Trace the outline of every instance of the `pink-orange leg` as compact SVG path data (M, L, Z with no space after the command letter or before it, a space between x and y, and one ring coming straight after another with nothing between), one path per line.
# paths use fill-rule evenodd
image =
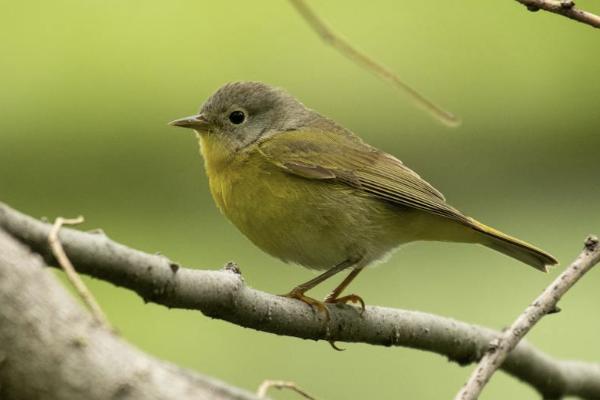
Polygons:
M358 296L354 294L338 297L343 291L362 270L363 268L354 268L343 281L325 298L324 302L315 299L305 295L304 293L330 277L355 264L360 260L346 260L312 279L292 289L289 293L284 295L286 297L297 299L311 306L324 313L327 321L330 319L330 314L326 304L337 303L346 303L351 302L356 303L360 303L361 307L361 314L365 308L365 302ZM336 346L334 340L328 340L329 344L336 350L341 351L342 349Z
M283 296L297 299L316 308L320 311L325 313L327 319L329 319L330 315L325 303L328 303L328 301L323 302L305 295L304 293L318 285L320 283L343 270L348 268L357 263L357 260L353 259L349 259L341 263L310 280L296 287ZM342 290L350 283L351 278L340 291ZM349 279L347 277L344 282ZM333 301L329 301L330 304Z
M348 286L364 268L354 268L348 275L329 295L325 298L324 303L341 303L345 304L350 302L353 303L359 303L361 307L361 314L365 309L365 304L362 298L356 294L352 294L341 297L339 296Z

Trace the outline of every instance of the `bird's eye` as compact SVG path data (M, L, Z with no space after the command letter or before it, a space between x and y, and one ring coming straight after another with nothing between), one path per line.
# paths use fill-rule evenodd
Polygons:
M245 113L242 111L234 111L229 114L229 120L234 124L241 124L245 119Z

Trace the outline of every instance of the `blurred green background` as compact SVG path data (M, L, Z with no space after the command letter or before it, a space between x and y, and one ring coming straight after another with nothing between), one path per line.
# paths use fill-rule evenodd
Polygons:
M195 139L188 131L167 127L167 121L193 113L218 86L232 80L259 80L285 87L309 106L338 121L376 145L396 155L445 193L451 204L489 224L545 248L566 264L579 252L586 234L600 231L600 184L598 172L600 73L599 33L584 25L543 12L530 13L513 1L416 2L339 0L312 3L321 16L357 46L388 65L411 84L464 119L458 129L446 128L412 105L406 97L322 44L286 1L108 1L4 1L0 18L0 200L37 217L86 215L85 229L102 227L112 239L149 252L159 251L186 265L215 270L231 259L239 263L249 286L280 294L314 274L271 258L257 249L220 215L210 197ZM328 344L261 333L205 317L197 312L170 310L143 302L134 295L102 282L87 280L111 319L128 341L152 354L253 391L263 379L291 379L320 399L380 398L451 399L470 372L437 355L406 349L343 343L346 352L334 352ZM372 304L431 312L499 329L507 325L563 267L546 276L485 248L455 244L421 243L403 247L389 262L362 275L351 288ZM547 318L528 336L532 343L556 357L600 362L600 322L596 312L600 299L600 272L594 271L560 302L564 312ZM483 395L483 399L538 398L533 390L502 373L497 375ZM600 13L598 3L582 0L578 5ZM314 292L320 297L336 283L331 281ZM296 398L292 393L272 393L278 399Z

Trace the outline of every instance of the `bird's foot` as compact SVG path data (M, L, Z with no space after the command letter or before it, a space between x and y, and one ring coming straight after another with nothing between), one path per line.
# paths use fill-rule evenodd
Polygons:
M334 298L329 296L325 298L324 303L329 304L342 304L353 303L360 304L361 314L365 311L365 303L363 299L359 296L355 294L352 294L341 297L336 297Z
M323 302L305 295L303 291L294 289L286 294L282 295L282 297L286 297L296 299L301 301L311 306L319 312L325 314L326 320L330 320L330 314L325 302Z

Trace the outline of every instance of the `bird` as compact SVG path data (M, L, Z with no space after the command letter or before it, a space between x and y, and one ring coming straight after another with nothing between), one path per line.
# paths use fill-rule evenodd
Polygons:
M261 82L238 81L225 84L206 100L197 114L170 122L173 126L193 129L198 139L211 193L219 209L248 239L265 252L285 262L299 265L322 272L312 279L296 286L284 295L328 312L325 304L354 303L365 309L365 301L357 294L342 295L348 286L365 267L377 263L401 245L417 241L437 241L479 244L504 254L542 271L558 262L553 256L530 244L485 225L448 204L443 194L394 156L368 144L357 135L334 121L307 107L285 90ZM346 278L321 301L306 295L307 291L342 271L348 271Z

